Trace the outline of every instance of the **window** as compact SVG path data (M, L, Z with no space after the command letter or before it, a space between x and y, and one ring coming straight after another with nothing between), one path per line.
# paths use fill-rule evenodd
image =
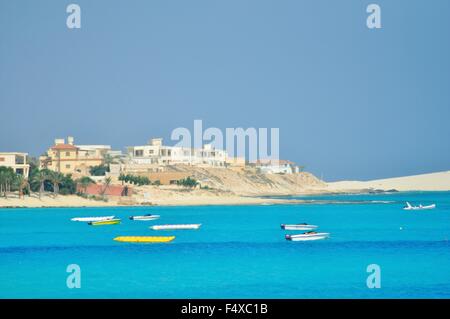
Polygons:
M66 164L65 167L68 169L70 169L71 165L70 167L70 164Z
M16 156L15 159L15 163L19 165L24 164L25 158L24 160L24 156Z
M5 158L4 157L0 157L0 162L4 162L5 160Z
M142 157L143 155L143 150L135 150L135 156L138 157Z
M65 154L67 157L70 156L70 152L66 152Z

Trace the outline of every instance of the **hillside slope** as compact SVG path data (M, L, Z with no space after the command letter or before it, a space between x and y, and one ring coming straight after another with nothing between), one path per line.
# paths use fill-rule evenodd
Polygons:
M170 171L187 172L201 183L202 186L207 186L211 188L223 191L231 192L237 195L251 196L258 195L292 195L311 192L326 188L326 184L310 173L305 172L301 172L297 174L263 174L251 169L246 169L241 171L219 168L203 168L179 165L169 167Z

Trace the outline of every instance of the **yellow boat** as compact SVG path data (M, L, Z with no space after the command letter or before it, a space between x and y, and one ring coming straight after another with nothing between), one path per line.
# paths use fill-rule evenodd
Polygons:
M119 219L109 219L107 220L95 221L87 223L90 225L96 226L105 225L111 225L118 224L122 221Z
M175 239L175 236L120 236L113 239L116 241L122 242L137 243L164 243L169 242Z

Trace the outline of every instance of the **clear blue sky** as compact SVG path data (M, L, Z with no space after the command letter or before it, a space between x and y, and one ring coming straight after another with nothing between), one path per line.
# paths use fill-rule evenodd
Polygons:
M0 1L0 151L26 151L33 155L40 155L51 145L55 137L74 135L78 144L111 144L114 148L143 144L151 137L163 136L168 142L172 129L181 126L192 128L194 119L202 119L206 127L280 127L281 157L295 161L326 180L349 179L367 179L423 173L450 169L450 16L450 0L423 1L252 0L46 1ZM382 30L369 30L366 26L366 5L375 2L382 7ZM82 12L82 29L70 31L66 26L66 6L71 3L80 4Z

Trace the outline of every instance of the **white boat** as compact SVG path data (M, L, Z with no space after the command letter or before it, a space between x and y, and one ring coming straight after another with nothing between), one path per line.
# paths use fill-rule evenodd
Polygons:
M71 219L71 221L84 222L92 222L103 221L107 220L114 219L115 216L103 216L99 217L76 217Z
M300 223L302 224L281 224L281 228L285 230L312 230L317 228L319 226L314 225L310 225L305 223Z
M306 233L294 235L286 235L285 238L286 240L295 241L309 241L325 239L329 237L329 233L322 233L312 232L308 232Z
M405 210L428 210L436 208L436 205L434 204L424 206L421 204L418 206L413 206L408 202L406 202L406 206L402 208Z
M202 224L175 224L171 225L157 225L151 226L148 228L155 230L182 230L195 229L199 229L201 225Z
M160 218L160 215L146 214L147 215L130 216L129 218L130 220L145 221L155 220Z

